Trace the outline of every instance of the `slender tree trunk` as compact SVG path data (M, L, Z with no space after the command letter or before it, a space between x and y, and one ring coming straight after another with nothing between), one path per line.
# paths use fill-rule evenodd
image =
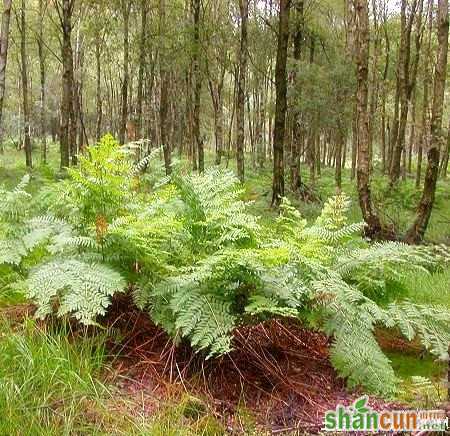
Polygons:
M431 56L432 33L433 23L433 0L428 0L428 25L427 46L424 61L423 84L422 122L421 137L419 142L417 159L416 182L416 188L418 189L421 184L423 153L424 147L427 147L428 143L429 121L429 77L431 76L430 65L432 63Z
M290 164L291 168L291 188L294 192L299 190L302 184L300 168L300 145L301 137L300 114L297 110L294 109L293 120L293 143L291 155L291 160ZM300 61L302 49L304 25L304 0L298 0L296 3L296 26L294 36L294 59L297 63ZM297 75L296 70L299 66L295 65L292 79L294 83L297 81Z
M23 106L23 122L24 146L27 168L32 168L32 150L30 134L30 114L29 107L28 84L28 71L27 64L26 41L26 23L25 0L21 0L20 17L20 21L17 22L20 31L21 41L20 45L21 61L21 70Z
M410 13L408 18L406 12L407 0L402 0L401 13L401 36L399 52L398 69L398 78L400 110L400 117L398 123L398 129L393 148L393 153L391 167L390 181L391 185L395 184L398 180L400 175L402 156L405 152L405 146L406 128L412 88L410 82L411 33L417 6L417 0L413 0ZM419 33L421 29L416 29Z
M345 135L342 127L339 122L337 133L336 144L335 167L335 180L337 188L340 189L342 188L342 150L344 146L345 142Z
M3 0L3 10L1 27L0 38L0 153L3 153L3 130L2 123L3 107L6 85L6 73L8 50L9 44L10 24L11 8L12 0Z
M345 16L346 38L345 51L346 49L346 58L348 62L353 62L355 57L355 40L356 10L353 6L354 0L344 0L345 5ZM357 157L358 128L357 123L357 108L356 95L354 95L352 99L353 103L352 124L352 134L351 157L351 180L354 180L356 175Z
M62 81L61 115L60 140L61 168L67 168L70 164L70 153L74 151L75 147L76 133L76 125L74 113L74 100L73 93L74 89L73 70L73 55L71 39L72 27L72 18L75 0L55 0L55 5L57 9L62 33L62 41L61 54L63 66Z
M96 71L96 135L96 140L99 141L101 137L102 127L102 103L101 80L101 43L100 32L98 32L96 36L95 47Z
M284 147L286 123L287 99L287 56L289 37L289 21L291 0L280 0L277 53L277 57L275 73L276 100L275 117L275 123L273 137L273 159L274 163L273 174L272 206L278 206L285 192L284 171Z
M381 54L381 46L378 10L376 0L372 0L373 25L374 27L374 47L372 59L371 76L370 87L371 89L369 101L369 156L371 172L373 165L373 141L375 133L376 118L376 114L378 106L379 92L379 70L378 65Z
M171 146L168 142L168 132L169 128L168 121L168 113L169 105L168 98L169 76L166 65L167 59L160 59L160 114L159 112L160 119L161 141L164 155L165 169L167 175L171 174L172 169L171 166ZM166 7L165 0L160 0L160 18L159 24L160 26L160 35L163 35L165 31L166 21Z
M412 116L410 132L410 136L408 148L408 161L407 170L409 174L411 174L412 168L412 159L413 151L416 141L416 112L417 114L416 105L416 101L417 101L415 92L413 92L412 111Z
M143 90L144 82L144 76L146 64L146 51L147 29L147 21L148 13L147 0L141 0L141 30L139 52L139 69L138 73L137 106L137 119L138 139L142 139L144 135L143 130L143 104L144 94Z
M223 112L223 89L225 74L225 68L221 68L220 76L217 82L211 77L209 79L209 88L214 111L214 125L215 147L215 164L220 165L223 152L223 129L224 131L223 120L224 115Z
M203 139L201 138L200 125L200 115L202 80L200 66L200 0L192 0L192 8L194 31L194 36L193 63L194 91L193 127L193 134L198 156L198 168L199 172L204 172L204 148Z
M370 180L369 139L368 98L368 72L369 50L369 21L368 0L355 0L356 16L356 52L357 74L357 103L358 137L357 185L360 205L363 217L367 224L366 233L369 238L379 238L382 230L381 223L377 215L374 210L371 197Z
M387 80L390 62L390 40L388 31L387 20L387 13L385 10L383 13L383 26L385 42L386 47L385 48L385 62L383 75L382 94L382 127L381 125L382 135L381 153L382 157L382 175L386 174L387 169L388 151L390 139L388 128L389 122L387 118L386 111L386 103L388 91L387 87Z
M241 182L244 182L244 167L245 127L245 102L246 86L248 41L247 36L248 10L248 0L239 0L239 4L241 23L241 35L239 55L238 89L237 96L236 121L237 134L236 149L237 171L238 176Z
M444 136L442 130L442 123L446 76L448 53L449 20L448 9L448 0L438 0L437 24L438 38L438 50L435 71L433 99L431 121L431 143L427 154L428 162L425 178L423 193L418 207L416 220L408 231L406 237L406 241L410 243L418 243L423 240L431 215L435 198L436 185L439 171L440 153L441 144L444 142Z
M47 131L46 108L46 68L43 42L44 40L43 30L44 24L44 0L39 0L39 31L37 40L40 72L40 123L41 145L41 158L43 163L47 164Z
M119 135L119 143L124 144L126 140L126 127L128 116L128 94L130 77L129 72L129 21L131 5L131 2L125 0L121 0L123 23L123 73L121 93L121 113Z

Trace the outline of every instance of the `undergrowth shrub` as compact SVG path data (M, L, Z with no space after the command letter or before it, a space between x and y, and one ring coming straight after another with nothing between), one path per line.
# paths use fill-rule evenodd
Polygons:
M186 338L199 350L206 349L208 357L228 352L232 347L232 332L237 326L273 317L295 317L332 337L331 359L338 372L348 380L350 386L363 385L367 390L387 394L394 390L397 380L389 361L377 343L374 331L377 326L399 329L408 340L419 338L425 348L438 357L445 358L450 337L450 313L447 309L422 306L406 301L395 301L396 295L389 295L389 286L415 271L428 273L449 259L449 253L443 247L438 257L434 248L414 247L399 243L389 243L370 245L360 237L364 223L349 223L345 217L350 205L348 198L343 194L330 199L315 222L310 226L288 202L283 203L277 225L277 234L263 238L255 237L249 244L233 243L224 248L212 241L208 246L217 248L214 253L206 251L203 256L195 265L186 267L180 273L142 291L148 293L148 306L153 319L177 339ZM223 236L209 235L222 241Z
M394 390L397 380L389 361L376 340L375 329L380 326L399 330L409 341L417 337L426 349L438 357L445 357L450 339L450 309L427 306L408 300L402 290L407 276L414 273L430 274L450 259L449 251L442 247L413 247L393 242L371 245L362 238L363 223L352 223L348 218L350 199L343 194L330 198L317 219L310 225L287 200L283 201L278 219L273 224L264 226L249 212L238 180L231 172L212 167L202 174L184 174L177 167L170 178L165 177L152 187L144 186L137 178L145 165L157 155L156 151L136 165L132 164L127 151L108 136L88 149L79 166L70 170L68 179L58 185L51 214L30 219L19 218L23 230L22 241L37 241L44 251L43 261L31 270L28 279L28 294L39 306L38 315L43 317L54 312L62 316L73 316L85 324L95 323L98 315L105 314L113 294L131 289L136 304L177 341L185 340L208 357L220 356L233 348L233 331L240 326L276 317L296 318L307 326L324 332L331 337L331 361L341 376L346 377L350 386L362 385L369 391L388 394Z

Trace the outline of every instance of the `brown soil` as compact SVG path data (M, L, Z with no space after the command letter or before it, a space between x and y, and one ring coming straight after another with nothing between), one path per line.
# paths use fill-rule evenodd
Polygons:
M293 322L272 321L240 329L235 332L234 352L218 359L204 360L204 356L195 353L185 343L175 347L169 337L151 322L147 316L137 310L128 302L119 302L109 317L109 324L119 332L120 340L111 342L112 351L119 356L114 365L116 381L125 394L138 397L141 405L150 415L157 409L159 402L188 393L204 400L211 412L221 419L230 431L238 431L239 424L235 414L243 405L255 417L258 424L275 434L298 431L304 434L315 434L321 429L324 411L335 408L338 403L349 404L361 394L357 392L352 394L346 391L344 381L337 376L328 359L328 340L324 335L307 330ZM371 399L370 404L375 409L390 407L381 400Z

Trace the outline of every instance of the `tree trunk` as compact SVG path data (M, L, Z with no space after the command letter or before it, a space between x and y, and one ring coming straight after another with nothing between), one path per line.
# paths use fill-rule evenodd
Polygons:
M291 168L291 188L294 192L299 190L302 185L300 167L300 145L301 137L300 114L297 110L294 109L293 120L293 144L291 154L291 160L290 164ZM294 50L293 57L297 64L300 61L302 48L304 25L304 0L298 0L296 4L296 26L294 36ZM299 65L295 65L292 79L295 84L297 77L296 70Z
M275 113L275 121L273 137L273 163L274 161L273 173L272 206L278 206L284 196L285 191L284 174L284 147L286 122L287 100L287 56L289 37L290 0L280 0L277 52L277 57L275 73L276 102Z
M441 168L441 173L443 178L446 179L447 177L448 169L449 165L450 149L450 120L447 132L447 143L444 149L444 153Z
M20 21L17 22L20 31L21 41L20 45L21 61L21 71L23 106L23 120L24 146L27 168L32 168L32 151L30 133L30 113L29 108L28 85L28 72L27 65L26 42L26 25L25 4L25 0L22 0L20 12Z
M431 54L433 19L433 0L428 0L428 24L427 47L424 59L423 86L422 118L422 124L421 137L419 143L417 160L416 181L416 188L418 189L421 184L422 168L423 154L424 146L428 146L429 118L429 77L431 76L430 65L432 63Z
M357 16L355 29L356 37L357 90L357 145L358 156L357 171L357 185L360 205L363 217L367 224L366 235L371 238L379 238L382 230L380 221L373 208L370 186L369 136L368 103L368 72L369 50L369 23L368 0L355 0L356 16Z
M171 174L171 147L168 141L168 134L169 126L167 121L168 109L169 109L168 94L169 78L166 63L168 59L160 59L160 110L159 114L160 120L161 141L164 155L165 169L167 175ZM165 0L160 0L160 20L159 22L160 26L159 30L161 36L165 33L166 20L166 9Z
M3 11L1 27L0 40L0 152L3 152L3 132L2 123L3 107L6 85L6 73L8 50L9 43L10 25L11 8L12 0L3 0Z
M95 133L97 141L100 141L101 136L102 120L102 104L101 81L101 45L100 32L98 32L96 36L95 47L96 71L96 133Z
M75 147L76 133L76 122L74 114L73 82L73 54L71 41L72 25L72 18L75 0L55 0L55 5L57 9L62 33L62 41L61 54L63 66L62 81L61 115L60 138L60 150L61 158L60 165L62 169L70 166L70 153L74 151Z
M407 170L408 174L411 174L412 168L412 160L413 150L415 146L416 140L416 115L417 111L416 104L417 100L415 91L414 93L413 91L412 104L412 117L411 122L409 142L408 149L408 159Z
M336 145L335 166L335 180L337 188L340 189L342 188L342 150L345 145L345 134L340 122L339 123L337 131Z
M393 143L393 151L390 176L390 182L392 186L397 182L400 176L402 156L405 152L405 147L406 127L412 90L414 83L411 83L410 71L411 45L411 35L413 23L417 8L417 0L413 0L409 17L406 14L406 10L407 0L402 0L401 13L401 34L398 64L398 79L397 84L399 88L400 116L398 123L398 130ZM424 0L419 0L422 5ZM420 32L420 27L415 31Z
M248 47L247 33L248 13L248 0L239 0L239 4L241 23L241 35L239 55L239 63L238 86L237 98L236 119L237 136L236 147L237 174L241 182L244 183L244 167L245 119L245 103L246 83Z
M146 64L146 51L147 29L147 21L148 13L147 0L141 0L141 30L139 52L139 69L138 73L137 106L136 112L137 120L137 127L138 131L137 138L141 140L144 136L143 131L143 102L144 94L143 90L144 82L144 76Z
M192 0L192 10L194 30L193 62L194 90L193 126L193 135L198 157L198 168L199 172L204 172L204 148L203 139L201 138L200 125L201 94L202 86L202 80L200 66L200 0Z
M387 22L387 15L386 10L383 14L383 26L385 42L386 47L385 48L386 55L385 56L385 62L383 75L382 96L382 124L381 128L382 140L381 148L382 160L382 175L386 174L387 169L388 151L388 144L390 137L388 130L389 121L387 120L386 109L386 103L388 91L387 79L389 70L390 60L390 41Z
M436 185L439 171L440 153L441 144L445 141L442 129L442 122L448 52L449 18L448 13L448 0L438 0L437 24L438 38L438 50L435 70L434 87L431 121L431 143L427 154L428 162L425 178L423 193L418 207L416 220L408 231L406 237L407 243L418 243L423 240L431 215L435 198Z
M353 0L345 0L345 16L346 38L345 44L346 58L349 63L354 61L355 53L355 36L356 10L353 6ZM356 96L352 96L353 105L352 122L352 134L351 157L351 180L354 180L356 175L357 155L357 137L358 133L357 122L357 111Z
M214 125L215 147L215 164L220 165L223 152L223 134L224 126L223 121L224 117L223 110L223 90L225 74L225 67L221 67L220 75L217 81L210 77L209 80L209 88L214 111Z
M128 116L128 100L129 78L129 21L131 5L131 2L125 0L121 0L123 23L123 73L121 95L121 114L119 134L119 143L124 144L126 140L126 127Z
M44 4L43 0L39 0L39 32L37 40L40 72L40 123L41 145L41 158L43 163L47 164L47 131L46 108L46 71L43 41L44 41L43 29L44 23Z

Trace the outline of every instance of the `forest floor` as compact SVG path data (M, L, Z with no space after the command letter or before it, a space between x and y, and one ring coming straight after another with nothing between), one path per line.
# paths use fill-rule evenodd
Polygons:
M23 434L23 429L33 435L87 434L92 435L147 435L294 434L311 434L320 431L324 412L340 403L349 404L362 392L348 392L329 363L327 337L306 331L295 325L277 322L245 328L236 332L235 351L219 360L203 361L188 347L174 347L168 337L125 299L116 300L105 321L106 328L94 330L64 325L56 321L44 323L33 320L34 307L27 303L19 290L4 292L5 278L0 271L0 410L10 410L10 416L0 415L0 435ZM378 337L398 376L403 379L401 390L391 404L372 397L369 403L376 409L396 404L430 408L439 405L446 396L439 382L445 375L446 367L423 354L421 348L380 330ZM390 190L383 178L374 176L375 203L385 219L401 234L411 221L420 193L414 186L414 178L408 178L395 193ZM416 301L450 306L450 269L432 276L419 273L408 278L407 288ZM248 164L245 199L253 201L251 208L263 221L270 222L277 216L269 206L271 175L269 168L257 172ZM426 240L435 243L450 244L450 180L439 183L436 203ZM0 184L14 186L26 170L16 162L24 160L17 152L10 151L0 158ZM54 149L50 157L50 166L36 168L33 173L31 192L57 179L57 157ZM321 178L317 180L316 191L323 200L335 193L333 169L323 168ZM343 176L343 190L353 198L352 219L361 220L353 181L345 169ZM322 204L305 204L293 198L293 202L308 220L319 215Z

